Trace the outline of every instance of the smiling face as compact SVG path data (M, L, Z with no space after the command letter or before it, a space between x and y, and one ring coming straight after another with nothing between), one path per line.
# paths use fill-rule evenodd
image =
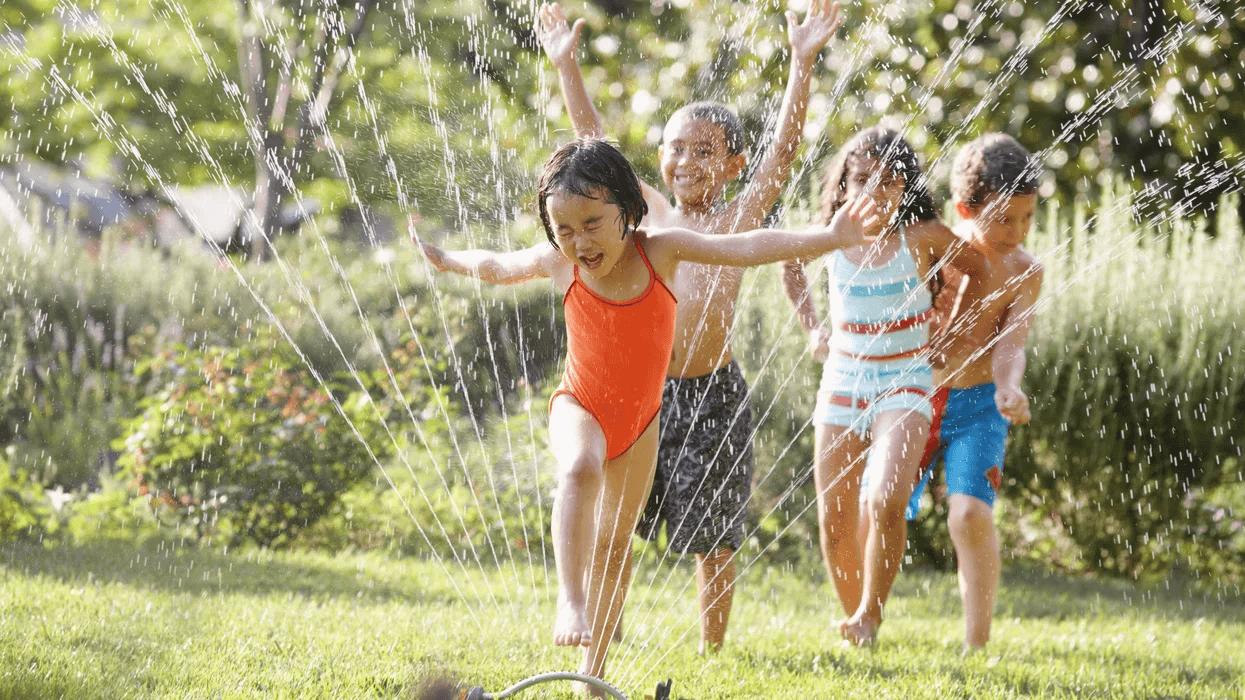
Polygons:
M898 211L902 202L906 183L903 175L893 171L880 160L866 156L858 156L850 159L845 178L845 194L847 200L862 196L870 198L876 206L877 223L866 232L869 235L876 235L893 223L893 218Z
M1023 243L1031 227L1037 203L1037 194L1029 194L1008 196L991 193L980 207L972 207L961 202L957 203L957 211L963 217L972 222L975 238L990 249L1000 253L1010 252Z
M607 276L626 253L628 246L621 209L607 199L603 192L595 191L593 196L585 196L556 190L548 196L545 204L555 243L564 256L587 273L599 278Z
M727 145L727 135L723 126L705 119L690 118L681 113L677 113L667 124L663 133L663 143L659 149L661 176L681 207L700 209L711 207L719 200L727 182L738 176L746 162L745 155L731 153Z

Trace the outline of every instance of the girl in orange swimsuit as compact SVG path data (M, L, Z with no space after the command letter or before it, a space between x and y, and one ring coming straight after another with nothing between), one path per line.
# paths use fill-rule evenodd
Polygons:
M439 270L473 276L487 282L508 284L547 276L562 292L569 341L566 372L550 404L549 429L559 482L552 523L559 592L554 644L585 647L581 673L601 677L606 651L619 616L630 577L631 535L651 487L658 444L661 397L674 337L675 299L668 289L681 260L714 265L745 266L816 255L865 242L864 229L873 222L873 204L867 199L851 202L827 225L801 232L765 229L721 237L682 229L646 230L638 227L647 210L636 174L622 155L603 140L575 140L557 151L547 162L538 187L538 210L549 241L521 251L501 253L480 250L446 251L416 239L428 261Z

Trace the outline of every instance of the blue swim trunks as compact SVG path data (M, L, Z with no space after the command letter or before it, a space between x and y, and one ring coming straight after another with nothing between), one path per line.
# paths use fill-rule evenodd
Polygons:
M996 385L988 383L964 389L940 389L934 399L936 416L931 433L930 445L922 462L922 476L911 497L906 513L908 520L914 519L919 511L922 493L929 482L939 455L944 460L947 494L962 494L975 497L991 507L1002 482L1002 473L1009 422L998 410L994 398Z

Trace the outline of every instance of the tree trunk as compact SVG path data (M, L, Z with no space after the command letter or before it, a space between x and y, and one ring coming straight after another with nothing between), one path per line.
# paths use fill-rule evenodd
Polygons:
M322 29L310 40L304 36L290 41L284 70L279 70L280 60L275 60L260 34L264 25L255 18L264 13L263 0L238 0L243 24L239 42L240 77L247 104L250 132L255 160L255 185L253 202L242 223L243 238L253 260L266 260L271 256L273 240L281 231L280 213L285 200L294 192L294 176L312 146L315 134L323 127L342 72L350 61L354 47L366 26L368 17L375 7L376 0L361 0L356 4L354 22L343 31ZM292 73L288 68L298 54L297 44L301 41L313 41L310 93L298 110L289 108ZM287 114L298 114L297 124L287 124ZM288 143L286 134L290 129L294 136Z
M266 260L271 256L273 242L280 231L280 213L282 204L289 192L286 181L292 174L292 168L284 154L284 139L280 133L266 133L262 156L256 159L256 181L253 205L244 222L244 230L251 257L258 261Z

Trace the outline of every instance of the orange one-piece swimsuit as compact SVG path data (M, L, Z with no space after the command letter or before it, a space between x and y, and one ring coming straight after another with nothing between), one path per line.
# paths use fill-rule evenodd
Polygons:
M597 421L606 436L607 459L615 459L627 451L660 413L662 393L673 346L676 309L675 297L656 274L637 239L636 247L649 273L649 284L637 297L624 301L614 301L601 297L580 280L579 267L575 265L574 278L563 299L567 332L567 358L564 376L553 397L566 393L574 397Z

